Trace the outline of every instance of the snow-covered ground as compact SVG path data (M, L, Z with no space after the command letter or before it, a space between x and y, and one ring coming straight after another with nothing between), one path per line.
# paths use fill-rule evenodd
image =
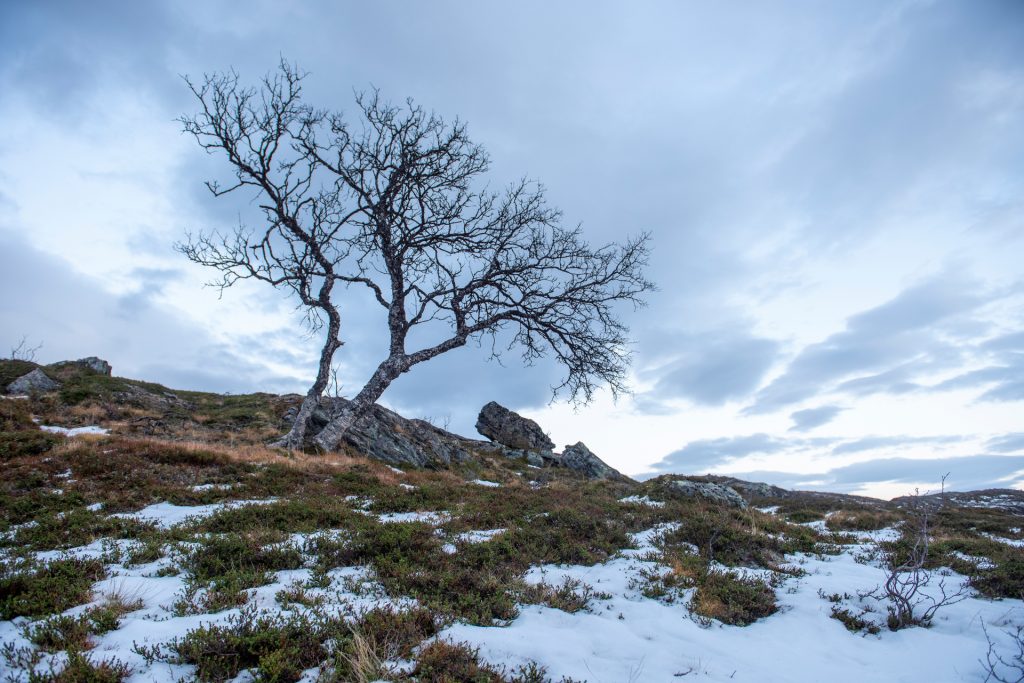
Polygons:
M89 426L73 428L67 428L58 426L40 425L41 430L53 433L62 434L69 437L73 437L83 435L105 435L109 434L109 430L98 426Z
M788 556L788 560L808 573L805 577L789 579L776 591L780 612L746 627L715 625L706 628L691 618L685 599L668 604L642 596L634 581L642 570L657 570L656 564L639 558L653 550L654 531L637 535L638 548L597 566L546 566L532 570L527 579L557 584L566 578L582 581L613 598L593 601L590 611L572 614L542 606L523 606L520 616L504 627L482 627L459 624L447 629L441 637L479 647L482 658L511 665L535 661L546 666L554 681L563 676L591 682L706 680L711 681L806 682L880 681L895 683L986 680L980 662L988 648L982 622L998 645L1011 650L1005 628L1024 622L1024 602L1017 600L992 601L973 597L939 611L931 628L910 628L895 633L884 629L878 636L852 633L830 615L832 604L818 594L849 594L872 589L884 578L880 567L855 561L866 546L850 546L839 556ZM946 584L963 581L963 577L949 575ZM885 610L877 605L879 619Z
M1024 602L1017 600L992 601L971 597L940 611L931 627L867 635L852 633L830 615L833 604L822 595L849 595L842 604L874 607L876 620L884 620L884 606L855 597L858 590L871 590L883 580L882 569L865 559L870 545L850 545L837 556L791 555L786 561L804 570L805 576L787 579L776 591L780 611L747 627L703 625L691 617L686 598L669 603L642 596L638 582L642 571L660 571L649 558L664 527L635 535L635 547L598 566L536 566L527 575L527 581L560 585L565 578L581 581L611 598L594 598L588 611L573 613L528 604L508 626L483 627L453 624L440 637L477 646L486 661L511 667L533 661L545 666L554 681L563 676L592 682L704 680L711 681L806 682L879 681L892 682L984 681L983 658L988 647L982 623L1000 648L1011 649L1005 630L1024 621ZM119 629L98 637L91 658L117 658L134 668L129 682L189 680L192 667L155 663L148 666L132 645L166 643L204 624L224 623L240 611L236 609L210 614L177 616L171 607L186 589L183 576L160 576L170 557L142 566L109 565L109 578L95 584L95 605L111 594L142 602L144 607L125 616ZM367 568L351 567L330 572L331 585L322 591L331 610L352 615L381 604L408 606L410 601L386 598ZM226 504L186 507L162 503L131 514L135 518L153 520L164 529L233 506L273 501L243 501ZM275 596L294 582L310 579L310 569L277 572L274 583L251 590L249 608L280 612ZM39 554L44 561L61 556L112 557L113 545L124 551L134 542L106 540L69 551ZM26 646L22 619L0 623L0 642ZM414 521L441 523L451 515L436 512L378 515L385 522ZM457 541L483 543L505 532L504 528L461 533ZM860 535L864 542L893 533L885 531ZM944 578L949 586L964 580L952 573ZM290 541L301 549L304 536L296 533ZM67 613L77 614L89 607L80 605Z
M198 506L180 506L165 502L154 504L135 512L129 513L119 513L111 516L134 519L145 522L150 521L155 523L159 528L166 529L185 522L191 519L198 519L210 516L222 510L254 505L265 505L274 503L278 499L264 499L262 500L234 501Z

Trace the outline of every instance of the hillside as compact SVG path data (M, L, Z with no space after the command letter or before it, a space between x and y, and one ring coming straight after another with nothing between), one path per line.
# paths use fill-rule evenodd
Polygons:
M609 469L585 447L554 453L531 427L502 412L482 430L504 434L499 422L516 424L508 443L468 439L379 408L337 454L289 453L263 445L286 429L300 397L263 394L229 396L176 390L110 374L110 367L88 360L42 367L25 362L0 361L0 388L36 371L53 383L0 399L0 554L0 670L12 680L103 681L251 680L284 681L664 681L690 678L713 681L983 681L992 669L1004 680L1019 680L1024 602L1024 516L1020 491L990 491L891 501L796 491L727 478L672 475L637 483ZM923 624L891 631L890 601L876 590L915 547L920 520L927 518L929 544L915 614L923 614L941 592L963 594Z

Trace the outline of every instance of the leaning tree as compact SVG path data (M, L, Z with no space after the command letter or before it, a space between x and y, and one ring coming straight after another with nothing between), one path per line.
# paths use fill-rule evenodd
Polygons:
M328 425L308 444L325 451L335 448L348 428L375 403L391 382L416 365L475 340L490 337L493 354L518 347L527 363L551 353L566 369L554 394L564 391L573 402L589 402L597 386L606 385L616 394L625 388L625 371L629 359L627 329L617 314L618 303L642 304L642 295L654 287L642 274L648 254L649 234L596 248L587 245L578 227L562 227L560 211L547 206L542 186L523 180L498 193L480 183L490 164L486 152L468 138L463 122L448 122L407 100L403 106L388 104L375 90L357 97L358 127L341 116L302 102L302 72L285 62L256 87L242 86L236 73L206 75L200 83L185 78L201 109L179 121L207 152L225 156L233 173L230 184L206 183L215 197L242 190L253 193L263 214L259 227L191 234L177 247L192 261L221 271L216 283L223 289L243 279L258 280L294 293L314 330L327 327L317 373L289 433L277 444L290 448L307 446L307 424L330 382L332 359L341 345L343 293L352 286L366 288L374 301L386 311L389 343L383 358L361 390L331 416ZM407 344L425 335L432 341L411 349ZM420 325L431 334L409 336Z

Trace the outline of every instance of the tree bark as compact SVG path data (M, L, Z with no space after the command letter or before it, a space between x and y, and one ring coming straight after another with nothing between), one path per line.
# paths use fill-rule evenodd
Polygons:
M334 354L342 344L338 337L340 330L340 315L334 306L327 308L328 322L327 338L321 353L316 380L307 393L288 433L278 441L272 443L273 446L284 448L291 450L301 449L305 444L305 439L309 421L313 413L319 405L330 378L331 365ZM322 294L321 299L330 296L330 288L325 285L326 295Z
M412 367L406 355L393 355L379 365L370 379L359 393L336 415L332 416L331 420L313 440L315 447L321 451L330 451L336 449L346 431L361 417L368 411L387 388L391 382Z

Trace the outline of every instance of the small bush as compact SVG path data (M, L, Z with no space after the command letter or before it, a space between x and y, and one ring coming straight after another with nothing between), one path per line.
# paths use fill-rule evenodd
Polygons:
M442 641L435 641L422 649L416 661L416 667L412 673L415 680L433 683L505 683L502 672L480 661L478 649L464 644L453 644Z
M888 511L865 510L857 511L840 511L829 516L826 525L828 529L834 532L839 531L873 531L882 529L892 526L901 518L897 515Z
M7 620L20 616L36 618L62 612L76 605L84 603L90 599L93 583L105 577L104 566L98 560L67 559L54 561L35 570L16 572L0 578L0 619Z
M863 613L859 615L853 613L848 609L833 605L831 610L830 617L839 621L844 625L846 629L854 633L865 632L874 635L880 633L881 629L878 625L871 621L863 618Z
M556 586L544 582L526 586L519 595L520 602L531 604L543 604L549 607L572 613L588 609L592 599L611 599L611 594L595 591L592 586L572 577L565 577L562 583Z
M304 670L317 665L327 659L328 653L323 643L329 639L346 640L349 631L342 621L318 621L301 614L260 614L250 608L230 617L224 624L202 626L171 642L168 647L172 655L168 661L195 665L197 678L201 681L221 681L235 677L244 669L254 669L259 680L290 682L298 680Z
M15 431L0 431L0 460L11 460L17 458L39 455L48 451L65 439L61 436L38 430L19 429ZM0 405L14 403L14 401L1 401Z
M743 626L775 613L778 610L773 589L765 581L752 577L742 577L729 572L709 571L701 580L692 600L691 608L694 613L709 618L716 619L726 624Z

